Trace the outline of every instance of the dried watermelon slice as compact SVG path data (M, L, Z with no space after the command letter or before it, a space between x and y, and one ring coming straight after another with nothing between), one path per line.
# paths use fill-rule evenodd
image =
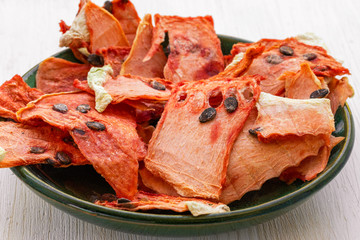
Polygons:
M331 101L331 108L333 113L335 113L339 106L343 107L348 97L352 97L354 95L354 91L351 85L350 85L347 77L342 77L341 79L333 78L331 80L328 86L330 91L328 97Z
M343 66L328 54L326 50L321 47L308 45L301 42L294 38L288 38L283 40L269 39L264 39L252 44L261 44L265 47L265 51L259 58L255 59L246 74L258 74L263 76L267 79L261 82L262 91L276 95L280 95L284 93L284 82L279 80L278 77L286 71L298 72L301 62L307 62L316 76L333 77L337 75L349 74L349 70ZM246 49L252 45L248 43L239 43L234 45L231 53L233 56L246 51Z
M104 65L109 65L112 67L113 71L113 76L118 76L120 73L120 71L125 60L128 56L130 52L130 47L110 47L108 48L102 48L97 50L96 53L98 56L102 56L104 60Z
M289 98L298 99L309 99L314 92L321 89L324 89L324 93L328 92L328 87L326 83L323 78L319 78L315 75L311 69L309 63L305 62L300 65L300 69L297 73L291 72L286 72L277 79L285 81L285 97ZM328 94L321 96L324 97Z
M113 0L104 6L108 11L112 13L114 17L118 20L130 45L132 45L134 40L139 23L141 19L140 19L134 6L131 1L127 0Z
M0 88L0 117L4 118L8 118L16 120L16 113L20 108L25 107L28 102L38 99L39 97L43 95L42 91L34 88L30 88L23 80L21 76L15 75L13 78L5 82Z
M51 57L43 61L39 66L36 76L36 87L45 93L49 93L68 92L78 90L73 85L74 79L86 80L88 71L90 70L91 66L87 64L74 63L63 59Z
M80 151L93 166L97 172L103 176L114 189L118 197L123 197L132 199L137 191L138 167L138 160L141 160L146 154L145 144L141 141L136 131L136 123L134 118L129 112L129 108L125 105L117 105L109 106L108 109L101 114L96 111L94 106L95 102L93 96L84 92L74 92L70 93L62 93L45 95L36 101L32 102L18 112L17 113L18 119L22 122L32 124L33 120L40 119L51 125L70 132Z
M329 99L293 99L280 97L262 92L257 104L258 114L254 130L261 141L271 141L272 138L287 137L293 135L297 136L312 135L316 136L321 135L330 136L333 131L335 130L334 117L331 110Z
M330 155L332 149L345 138L341 137L335 137L331 136L330 141L330 146L324 145L320 150L318 156L310 156L305 159L301 162L299 166L290 167L280 174L279 178L284 181L290 184L297 179L304 181L309 181L315 178L320 173L324 170L328 162Z
M80 61L87 62L87 58L89 54L94 54L99 49L119 46L122 47L129 47L129 44L119 22L118 22L114 16L104 9L89 1L79 4L81 8L70 28L60 37L60 47L70 47L75 55Z
M86 91L96 96L96 109L100 112L104 110L109 103L116 104L126 101L126 103L136 108L144 108L141 110L147 110L150 108L145 105L144 101L150 102L152 101L155 103L168 100L171 93L169 89L169 83L163 79L155 78L147 78L127 75L123 76L119 75L118 77L114 78L105 75L105 81L100 85L101 91L94 86L90 89L88 82L76 80L74 82L74 86L84 91ZM105 95L110 99L104 103Z
M226 172L230 150L250 111L259 97L260 91L258 84L260 77L252 76L237 78L224 78L223 80L211 81L204 80L195 82L184 82L177 85L170 98L149 144L148 154L145 160L145 167L154 175L160 177L175 189L179 195L189 197L198 197L218 200L226 176Z
M5 156L0 162L0 167L4 168L34 164L50 164L56 167L67 167L71 165L82 165L89 164L89 162L80 152L69 133L48 125L39 127L23 125L24 124L9 122L0 122L0 147L6 151Z
M155 25L152 45L144 61L150 60L162 47L161 43L165 40L165 33L168 33L170 52L167 63L164 69L164 77L174 82L179 82L185 80L195 80L206 79L219 73L224 70L224 62L219 40L215 32L213 24L213 20L211 16L199 17L190 17L186 18L175 16L161 16L157 13L154 18L155 20Z
M151 59L145 62L143 60L150 48L153 35L153 28L151 15L147 13L142 20L137 31L136 36L129 55L123 64L121 70L121 75L127 74L145 77L152 78L164 78L163 72L165 64L166 64L167 58L161 48L154 55Z
M285 139L275 140L265 143L258 140L257 137L248 132L255 127L255 120L257 116L257 110L253 109L242 131L235 142L231 153L226 178L226 182L224 186L220 197L220 201L226 204L240 199L247 192L260 189L263 184L268 180L272 178L279 177L283 171L289 167L298 166L307 156L317 156L320 150L325 144L325 140L323 136L304 135L305 136L292 136ZM272 123L276 126L275 122Z
M206 214L226 212L230 211L229 207L221 203L216 203L196 198L189 198L169 196L164 194L157 194L139 191L131 202L124 199L120 199L116 201L110 202L106 201L104 202L98 201L94 202L99 205L118 209L131 211L148 210L158 209L159 210L171 210L177 212L185 212L190 211L193 216L205 215Z

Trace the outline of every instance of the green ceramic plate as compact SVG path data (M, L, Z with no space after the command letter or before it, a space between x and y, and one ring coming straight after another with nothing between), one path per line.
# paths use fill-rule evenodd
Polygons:
M351 152L354 142L354 126L350 108L346 104L344 108L339 108L335 116L336 128L334 135L347 137L344 141L334 148L325 171L312 181L303 183L299 181L288 185L276 179L269 180L264 185L261 190L247 193L242 199L231 204L231 212L197 217L169 212L154 212L148 213L130 212L112 209L93 204L91 200L95 195L109 192L113 192L109 185L93 170L91 166L71 167L64 169L58 169L47 166L30 166L13 168L12 171L38 195L56 207L86 221L105 227L127 232L146 235L179 236L194 236L219 233L234 230L263 222L273 218L295 207L331 181L343 167ZM249 42L245 40L226 36L220 36L224 54L228 54L233 44L237 42ZM30 86L35 87L35 77L38 65L23 76ZM71 51L65 50L54 56L75 61Z

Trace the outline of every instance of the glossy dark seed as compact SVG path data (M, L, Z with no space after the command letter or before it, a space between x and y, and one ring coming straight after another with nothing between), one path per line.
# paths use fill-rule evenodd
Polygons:
M129 0L122 0L122 3L125 4L129 2Z
M311 61L317 58L317 55L313 53L307 53L303 55L303 58L308 61Z
M34 146L36 147L31 147L30 149L30 153L36 154L40 154L45 152L45 149L41 147L38 147Z
M112 202L117 200L117 198L114 194L108 193L106 193L101 196L101 201L105 201Z
M104 64L104 60L103 56L95 54L91 54L87 57L87 61L92 65L98 67L102 67Z
M130 209L137 207L136 206L130 203L118 203L119 207Z
M65 143L70 145L76 148L78 148L77 144L75 143L73 138L70 136L65 137L63 138L63 142L65 142Z
M92 130L99 131L104 131L106 128L104 124L98 122L92 121L88 121L90 122L86 122L87 127Z
M66 144L70 144L74 142L73 138L70 136L65 137L63 138L63 142L68 143Z
M270 55L266 57L266 61L271 64L278 64L282 62L283 60L280 56L276 55Z
M310 94L310 98L324 98L329 92L329 90L327 89L319 89L315 91Z
M206 109L205 109L200 116L199 119L200 122L203 123L210 121L214 119L216 115L216 109L211 107Z
M165 91L166 89L166 87L162 84L156 81L154 81L151 83L151 87L157 90Z
M68 107L64 104L54 104L52 108L53 110L61 113L66 113L68 111Z
M252 135L257 136L257 132L262 130L261 129L260 127L257 128L253 129L249 129L249 133Z
M116 200L118 201L117 202L118 204L132 202L128 199L124 198L120 198Z
M49 158L48 157L45 161L49 164L53 166L58 166L59 164L59 162L53 159Z
M109 13L113 13L113 5L111 1L105 1L104 5L104 9L108 11Z
M329 69L329 67L328 66L320 65L318 66L316 66L313 70L314 72L317 71L323 72Z
M284 55L288 56L292 56L294 53L294 51L291 47L287 46L281 46L279 49L280 53L282 53Z
M238 106L238 102L236 98L234 97L229 97L225 99L224 104L226 111L230 113L234 112L237 108Z
M91 110L91 107L87 104L82 104L78 106L77 106L76 110L82 113L86 113Z
M66 165L70 164L71 162L71 158L67 153L60 151L56 153L55 158L56 160L60 161L61 164Z
M79 134L80 135L84 135L85 133L85 131L81 129L74 128L73 131L75 133Z

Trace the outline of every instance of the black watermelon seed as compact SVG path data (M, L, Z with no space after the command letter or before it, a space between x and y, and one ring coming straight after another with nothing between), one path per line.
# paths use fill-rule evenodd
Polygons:
M274 55L270 55L266 57L266 61L271 64L278 64L282 62L283 60L280 56L273 54Z
M249 133L252 135L257 136L257 132L261 131L261 128L260 127L253 129L249 129Z
M288 56L292 56L294 53L294 51L291 47L287 46L281 46L279 49L280 53L282 53L284 55Z
M151 83L151 87L157 90L165 91L166 89L165 85L162 84L156 81L154 81Z
M65 142L67 144L68 144L76 148L78 148L77 144L75 143L73 138L70 136L66 136L68 137L65 137L62 139L64 143Z
M36 147L31 147L30 152L31 153L36 154L40 154L45 152L45 149L41 147L38 147L34 146Z
M104 5L104 9L108 11L108 12L112 14L113 12L113 5L111 1L105 1Z
M113 194L109 193L106 193L101 196L101 201L106 201L110 202L117 201L117 197Z
M62 141L68 144L73 145L71 144L75 142L74 141L72 137L71 136L67 136L65 137L61 140L64 140Z
M236 98L234 97L229 97L225 99L224 104L226 111L230 113L234 112L237 108L238 106L238 102Z
M84 135L86 132L84 130L76 128L75 129L74 127L73 132L79 134L80 135Z
M82 104L78 106L77 106L76 110L82 113L86 113L91 110L91 107L87 104Z
M60 151L56 153L55 158L56 160L60 161L61 164L66 165L70 164L71 162L71 158L67 153Z
M102 67L104 64L104 60L103 56L95 54L91 54L87 57L87 61L92 65L98 67Z
M61 113L66 113L68 111L68 107L64 104L54 104L52 108L53 110Z
M104 131L106 128L104 124L98 122L92 121L88 121L90 122L86 122L87 127L92 130L99 131Z
M136 206L130 203L119 203L119 205L118 203L119 207L130 209L137 207Z
M303 58L308 61L311 61L317 58L317 55L314 53L307 53L303 55Z
M312 70L314 71L318 71L323 72L329 69L329 67L328 66L320 65L321 66L317 66Z
M119 204L131 202L129 199L124 198L120 198L118 199L117 200L118 205Z
M324 98L329 92L329 90L327 89L320 89L316 90L310 94L310 98Z
M203 123L210 121L214 119L216 115L216 109L211 107L206 109L201 113L201 114L199 118L199 120L202 124Z
M49 158L48 157L45 161L49 164L53 166L58 166L59 164L59 162L53 159Z

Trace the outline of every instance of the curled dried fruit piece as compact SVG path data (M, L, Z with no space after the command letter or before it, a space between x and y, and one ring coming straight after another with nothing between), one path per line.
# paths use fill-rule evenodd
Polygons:
M308 45L301 42L294 38L288 38L283 40L269 39L263 39L255 43L238 43L234 45L231 54L234 57L240 53L244 53L250 48L256 45L261 45L265 48L262 56L255 59L247 70L246 75L251 75L258 74L266 78L260 82L262 92L270 93L274 95L282 96L285 89L284 82L278 79L285 71L297 72L301 63L307 62L316 76L327 77L333 77L338 75L349 74L349 70L341 65L342 64L329 55L328 55L326 50L321 47ZM279 56L279 46L288 46L294 51L294 55L283 55ZM284 53L286 51L280 50Z
M12 79L7 81L1 85L0 90L0 116L7 121L10 119L16 120L16 112L23 107L25 107L29 102L34 100L40 97L43 93L39 90L30 88L19 75L15 75Z
M213 20L211 16L199 17L191 17L185 18L177 16L162 16L158 14L154 15L155 27L153 31L152 45L144 60L145 62L151 59L159 50L162 51L162 45L167 31L169 39L170 53L166 64L164 68L164 77L169 80L175 83L184 80L199 80L208 78L216 75L224 70L224 64L223 55L221 49L220 41L215 33Z
M37 127L36 126L24 125L20 123L8 122L0 122L0 156L2 147L6 153L6 154L0 162L0 168L21 166L33 164L46 164L52 159L53 165L57 167L63 167L71 165L84 165L89 163L80 152L73 144L65 142L64 140L71 138L68 132L43 124ZM53 159L58 152L65 152L73 157L73 161L64 165ZM51 114L54 114L50 107Z
M206 80L184 82L175 86L168 102L153 134L149 144L147 156L144 160L145 166L153 175L167 182L179 195L189 197L200 197L208 199L218 199L224 181L225 181L228 158L232 145L241 129L250 111L254 106L260 94L260 89L258 83L260 76L248 76L246 77L234 78L226 77L212 81ZM229 97L231 93L237 93L239 108L231 114L226 111L224 104L220 104L216 109L211 106L209 97L225 95ZM246 99L241 93L249 88L254 96L250 99ZM186 92L186 101L179 101L179 96L183 96ZM216 118L210 121L216 114ZM193 168L187 166L197 166Z
M136 131L136 125L135 118L131 113L131 108L124 104L113 106L109 106L107 110L100 114L96 111L90 111L86 114L81 113L75 109L81 104L88 104L93 110L95 106L93 95L83 92L70 92L45 95L36 101L17 112L19 120L25 123L32 123L40 119L47 123L70 133L78 147L78 150L62 141L64 135L60 138L61 143L67 147L71 147L78 151L80 150L84 157L93 165L95 170L104 177L107 181L115 190L117 197L123 197L132 199L137 191L137 181L138 161L144 158L146 150L145 145L140 139ZM58 161L68 162L76 159L73 152L66 150L56 150L59 152L69 153L67 157L63 154L57 154ZM69 111L67 115L52 110L53 103L61 102L68 106ZM54 153L46 158L53 158L56 153ZM29 146L43 146L39 144L32 144Z

